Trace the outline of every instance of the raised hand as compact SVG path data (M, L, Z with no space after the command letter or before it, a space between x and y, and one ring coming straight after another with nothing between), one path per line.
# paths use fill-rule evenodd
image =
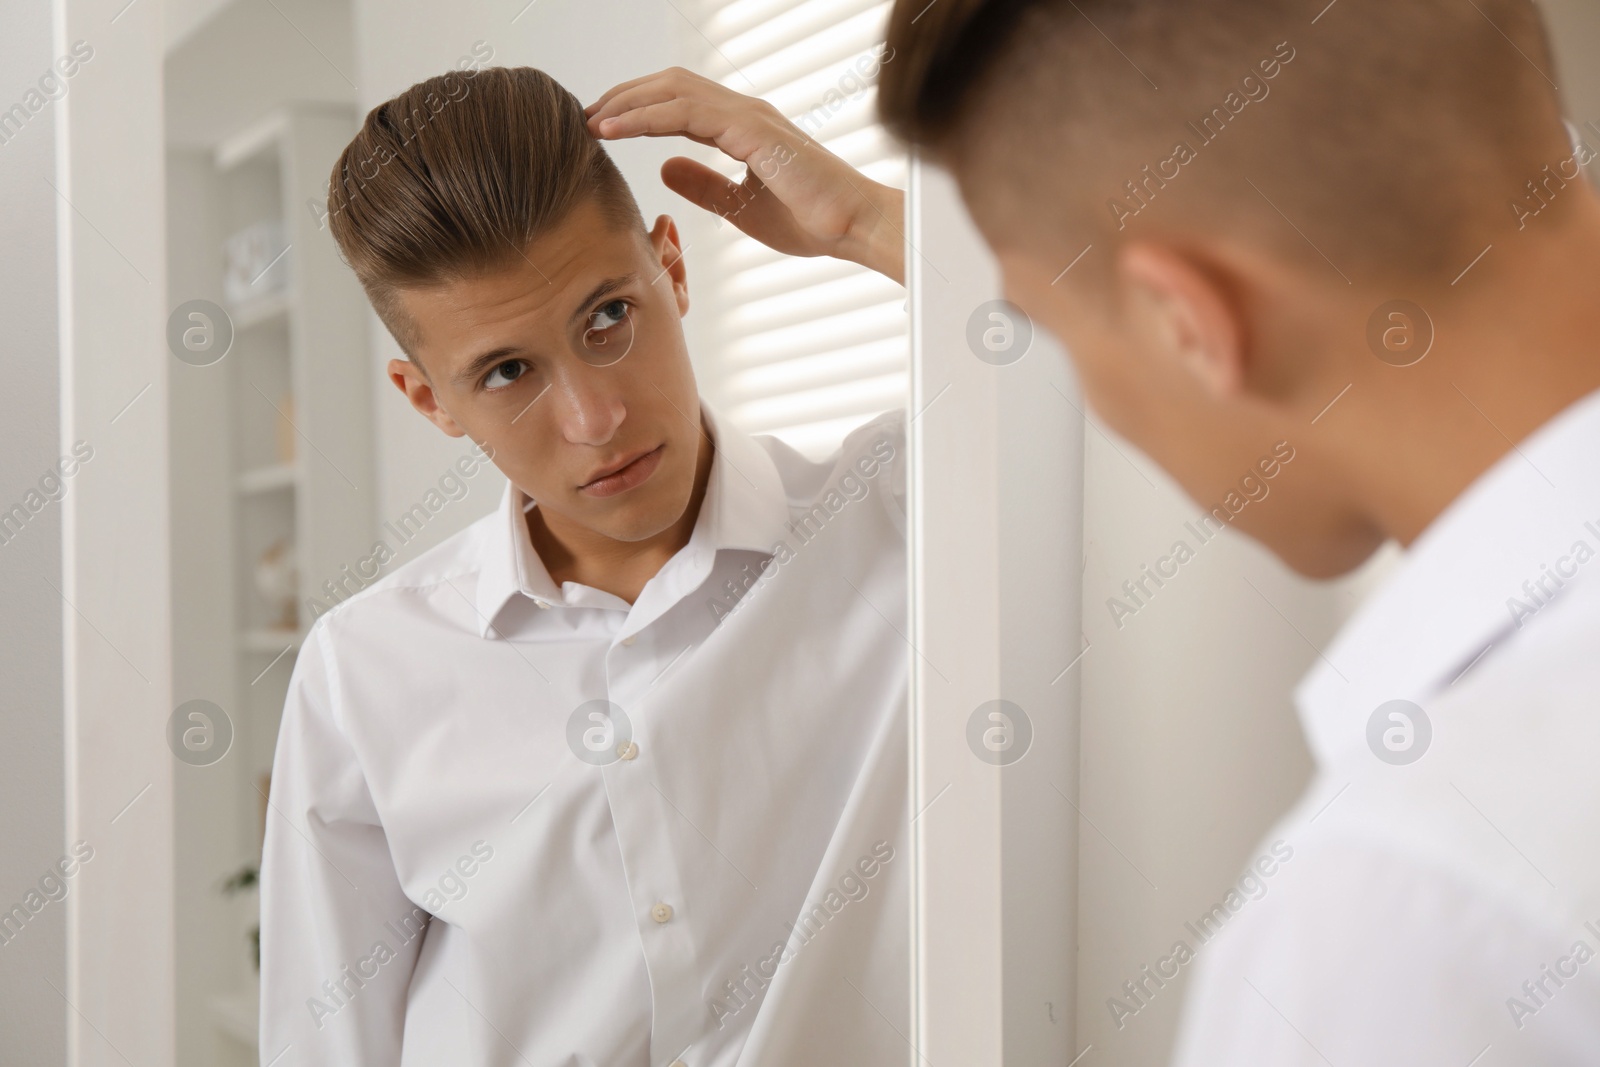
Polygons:
M673 157L662 164L663 183L700 207L722 216L748 235L778 251L795 256L830 256L856 262L904 283L903 192L871 180L822 147L765 101L738 92L676 66L614 87L585 109L591 133L604 140L641 136L679 136L717 148L748 167L743 182L731 182L711 168L685 157Z

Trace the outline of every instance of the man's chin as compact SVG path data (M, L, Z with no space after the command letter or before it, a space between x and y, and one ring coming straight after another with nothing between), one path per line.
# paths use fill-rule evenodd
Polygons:
M600 517L591 527L595 532L612 540L625 543L637 543L646 541L665 533L682 517L683 508L674 509L657 506L653 508L640 508L637 513L619 514Z
M1246 533L1262 543L1288 567L1303 578L1318 581L1334 580L1350 574L1366 563L1386 542L1382 536L1370 531L1342 536L1277 537L1269 541Z

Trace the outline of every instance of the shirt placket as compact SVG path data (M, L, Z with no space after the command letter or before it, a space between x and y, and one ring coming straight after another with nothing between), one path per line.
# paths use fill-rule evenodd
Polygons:
M673 841L681 836L683 816L656 783L652 737L665 726L654 717L663 709L649 704L649 694L660 675L681 652L668 626L659 618L611 646L606 659L607 697L629 717L628 737L617 736L617 759L604 768L605 785L652 992L651 1064L655 1067L696 1067L692 1044L704 1028L708 1008L700 1001L701 977L698 973L693 928L703 917L695 916L683 882L683 859L674 852ZM672 577L680 595L696 587L710 568L703 558ZM630 624L626 618L619 621L619 631Z

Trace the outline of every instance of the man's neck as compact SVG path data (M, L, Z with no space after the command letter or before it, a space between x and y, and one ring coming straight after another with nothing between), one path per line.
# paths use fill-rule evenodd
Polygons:
M555 530L536 506L526 516L532 544L556 586L571 581L610 593L633 604L649 580L690 540L705 496L715 451L708 432L701 433L691 500L678 520L660 533L635 543L618 540L588 529L557 522Z
M1405 546L1415 540L1471 483L1569 405L1600 388L1600 306L1592 295L1593 278L1600 267L1600 198L1573 190L1574 202L1566 219L1538 220L1565 223L1557 232L1518 234L1497 244L1477 269L1485 272L1468 294L1433 310L1437 335L1433 351L1419 363L1396 373L1389 367L1369 367L1373 381L1355 383L1373 402L1353 404L1340 447L1352 458L1345 474L1364 489L1366 510L1378 527Z

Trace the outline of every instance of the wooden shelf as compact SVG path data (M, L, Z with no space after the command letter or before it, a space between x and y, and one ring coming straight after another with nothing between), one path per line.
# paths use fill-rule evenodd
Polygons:
M261 493L294 488L297 475L297 469L294 463L279 463L256 468L239 474L237 486L239 492L243 494Z

